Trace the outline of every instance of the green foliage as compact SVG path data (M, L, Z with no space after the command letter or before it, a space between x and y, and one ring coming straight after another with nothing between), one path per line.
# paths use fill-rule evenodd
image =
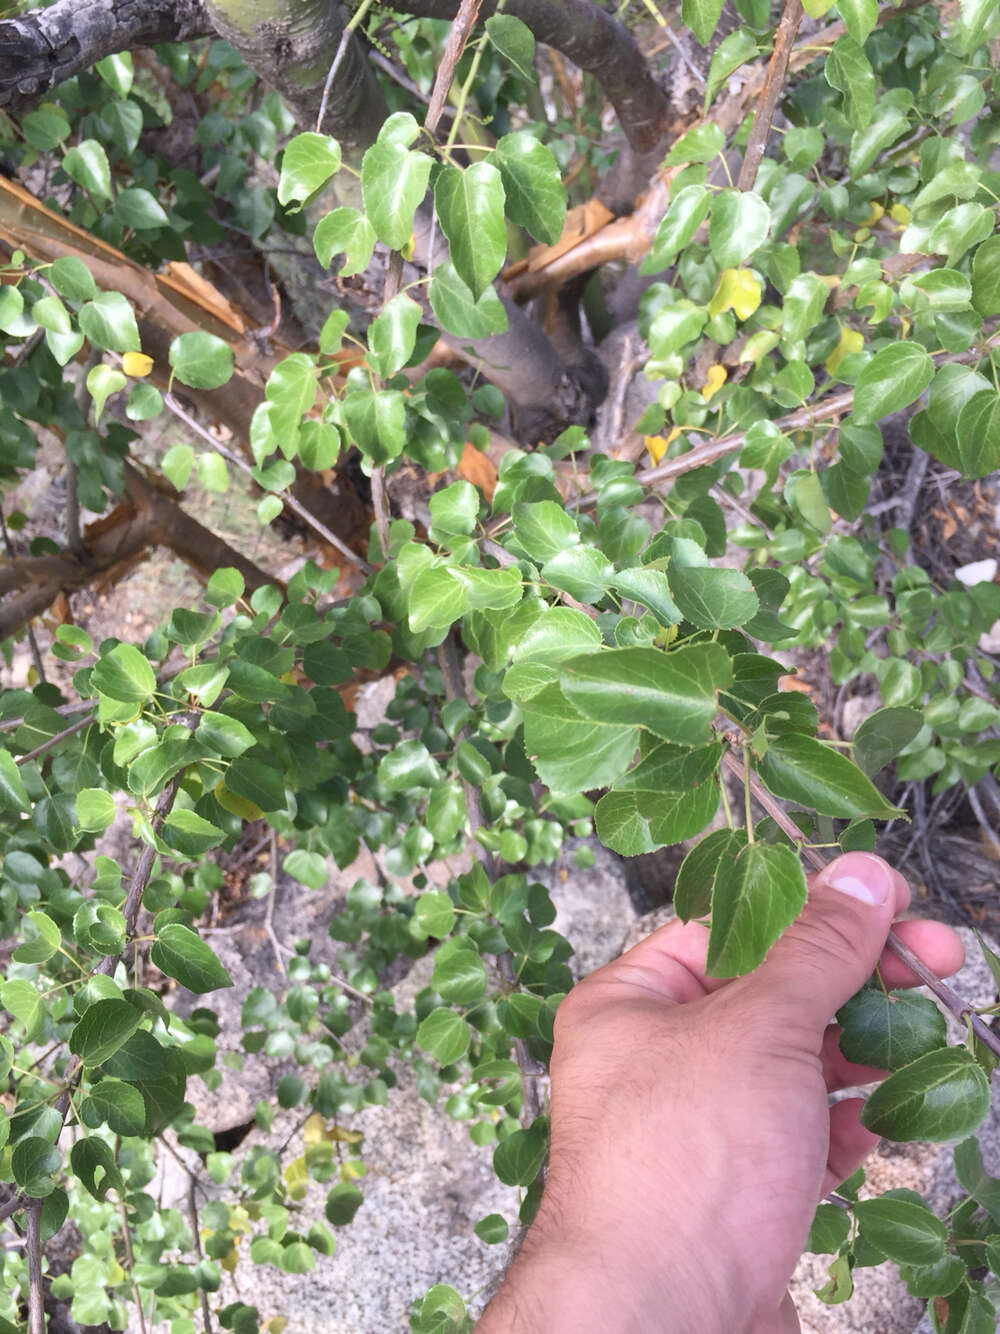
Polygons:
M475 1225L487 1246L533 1215L549 1131L532 1064L548 1059L557 1005L574 981L549 894L533 875L592 834L625 858L694 838L676 881L677 914L709 922L708 970L721 979L754 969L806 902L801 846L873 847L874 821L898 818L892 780L944 790L1000 771L994 665L978 643L1000 616L996 585L936 585L897 529L882 532L866 510L889 414L907 413L912 444L970 480L1000 467L996 103L989 57L996 7L973 1L942 28L939 14L839 0L846 33L797 63L781 98L784 122L748 191L719 175L746 146L750 120L697 119L665 153L669 179L647 253L627 252L652 277L638 310L654 404L632 427L667 466L653 482L629 457L591 452L585 424L503 453L494 490L454 476L464 452L517 427L510 353L482 344L515 323L497 289L504 266L561 241L568 210L594 192L610 162L598 97L552 121L535 85L536 34L512 14L489 16L460 65L454 134L427 135L400 93L364 155L301 125L225 42L158 49L162 85L123 52L58 87L4 141L13 171L41 168L65 219L149 272L240 235L278 255L310 246L329 277L313 331L266 364L217 323L165 339L159 387L256 398L247 440L261 524L274 522L301 482L351 456L364 472L427 478L427 509L372 536L370 572L341 597L337 572L306 563L282 588L216 568L196 605L176 606L141 645L61 625L50 651L71 672L0 692L0 917L12 960L0 988L0 1178L43 1206L45 1237L71 1218L85 1242L70 1271L51 1282L77 1322L125 1329L137 1294L155 1323L190 1331L227 1270L253 1262L305 1275L364 1204L366 1163L357 1112L389 1102L401 1078L466 1127L520 1203ZM974 1137L989 1105L988 1060L978 1045L948 1046L942 1015L929 1000L868 985L838 1015L845 1058L892 1072L865 1104L863 1123L894 1140L952 1141L965 1200L942 1222L910 1191L859 1200L857 1181L818 1209L807 1247L833 1257L824 1302L848 1300L854 1265L893 1261L914 1296L949 1298L946 1331L994 1327L993 1299L977 1273L1000 1262L1000 1184L986 1173ZM125 494L125 464L158 468L178 493L194 481L217 502L232 484L225 458L174 433L137 442L165 406L142 347L149 312L82 252L43 263L17 251L0 283L0 326L11 354L0 370L0 479L7 487L32 469L41 431L63 440L80 504L101 514ZM272 989L253 987L243 1004L241 1050L219 1055L212 994L234 985L206 930L223 883L219 862L252 821L281 854L273 866L318 895L365 849L380 860L380 883L356 880L330 924L336 974L301 941ZM188 1082L262 1055L287 1064L275 1101L299 1123L284 1147L221 1152L194 1114ZM710 54L704 107L727 105L730 76L770 55L776 10L740 0L741 26L715 42L721 0L682 0L681 19ZM864 681L881 705L842 742L803 694L781 687L777 650L823 650L837 688ZM204 1255L183 1220L148 1196L165 1131L199 1155L218 1188L201 1211ZM177 91L215 99L196 131L197 172L170 166L150 144ZM408 19L390 37L410 79L426 93L441 56L441 26ZM793 840L770 819L753 828L730 809L724 773L735 766L760 792L794 804ZM340 691L403 664L386 717L362 738ZM443 1283L413 1304L411 1330L469 1329L465 1298ZM22 1251L4 1252L0 1328L16 1325L28 1277ZM430 983L397 1012L387 970L431 952ZM439 327L463 352L475 340L476 370L425 365ZM216 1311L222 1328L256 1334L260 1313L237 1301ZM97 839L130 829L137 849L123 866L94 851ZM386 250L402 253L403 288L378 299ZM471 660L466 698L441 673L450 651ZM55 554L25 516L6 515L37 557ZM321 1218L305 1217L309 1183L323 1186ZM272 871L260 871L249 892L272 894ZM256 1123L268 1132L276 1109L262 1100Z

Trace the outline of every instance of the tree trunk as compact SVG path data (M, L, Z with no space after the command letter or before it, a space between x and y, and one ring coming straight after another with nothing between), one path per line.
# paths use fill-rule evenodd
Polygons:
M340 47L345 25L342 6L329 0L208 0L208 10L215 28L286 101L304 131L314 129L320 109L327 76ZM339 140L345 159L355 163L374 140L388 112L382 92L360 42L350 34L332 85L322 128Z

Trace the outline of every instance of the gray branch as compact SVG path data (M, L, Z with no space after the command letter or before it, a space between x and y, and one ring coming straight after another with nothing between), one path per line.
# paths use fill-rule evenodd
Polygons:
M0 22L0 107L16 109L39 98L56 84L86 69L110 54L164 42L184 41L211 34L214 30L201 0L56 0L55 5Z

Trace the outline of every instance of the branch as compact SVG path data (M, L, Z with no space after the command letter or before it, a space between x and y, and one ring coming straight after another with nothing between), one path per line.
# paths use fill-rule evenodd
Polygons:
M35 101L56 84L88 68L106 56L139 47L189 40L213 33L212 23L199 0L68 0L59 0L48 8L34 10L20 17L0 21L0 106L10 110Z
M29 752L14 759L14 763L19 766L35 759L44 754L64 740L92 724L96 718L96 711L92 711L84 717L65 729L53 735Z
M28 1334L45 1334L44 1293L40 1228L42 1199L32 1199L27 1203L26 1217L27 1251L29 1278L29 1299Z
M635 473L635 480L643 485L650 486L683 474L695 468L715 462L744 445L747 431L737 431L700 445L678 457ZM822 421L832 420L851 412L855 390L849 389L775 419L773 424L784 433L808 428ZM996 333L967 352L953 354L935 353L932 358L937 366L953 363L966 364L979 360L1000 344L1000 333ZM592 509L598 502L599 492L593 491L581 496L574 504L581 510Z
M479 13L481 0L460 0L458 11L449 33L441 60L435 77L424 128L432 135L436 132L458 61L462 54Z
M633 156L644 165L645 171L639 171L639 180L646 181L661 154L669 128L670 106L635 40L625 27L590 0L507 0L502 12L517 17L531 29L536 39L555 49L596 78L614 109ZM604 200L617 211L631 207L636 191L629 179L637 170L631 162L608 175L601 188ZM419 17L453 19L459 10L459 0L405 0L404 11ZM485 20L500 8L495 0L483 0L481 15Z
M975 1037L995 1055L1000 1056L1000 1038L975 1012L972 1006L934 973L912 952L895 931L890 930L886 944L910 970L937 998L959 1023L968 1024ZM755 773L749 774L749 792L816 870L822 870L827 864L827 860L818 850L803 843L803 833L787 814L783 806L767 790ZM724 767L745 783L744 768L728 750L723 757Z
M803 15L801 0L787 0L778 28L771 57L737 183L737 190L748 191L752 189L766 149L768 138L787 75L792 49Z

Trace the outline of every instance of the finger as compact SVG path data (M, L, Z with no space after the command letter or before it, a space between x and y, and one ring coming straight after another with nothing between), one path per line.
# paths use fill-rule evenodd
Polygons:
M823 1074L828 1092L834 1092L883 1080L888 1074L886 1070L849 1061L840 1050L839 1042L841 1029L839 1025L830 1024L824 1032L820 1053Z
M922 920L896 922L893 929L902 940L938 977L949 977L963 966L965 959L964 945L953 929L942 923ZM887 988L894 989L922 985L921 980L887 947L879 962L880 973Z
M857 1170L879 1143L879 1137L860 1124L859 1114L864 1101L859 1098L841 1100L830 1108L830 1146L824 1178L820 1193L821 1199Z
M722 980L705 978L708 929L696 922L685 923L674 919L645 938L620 957L592 974L581 986L609 983L641 989L673 1003L684 1004L701 998L725 984Z
M818 1038L837 1009L870 977L881 955L903 889L889 864L870 853L850 852L834 860L811 879L807 904L798 918L782 936L749 982L766 993L769 1005L780 1007L790 1024L814 1026Z

